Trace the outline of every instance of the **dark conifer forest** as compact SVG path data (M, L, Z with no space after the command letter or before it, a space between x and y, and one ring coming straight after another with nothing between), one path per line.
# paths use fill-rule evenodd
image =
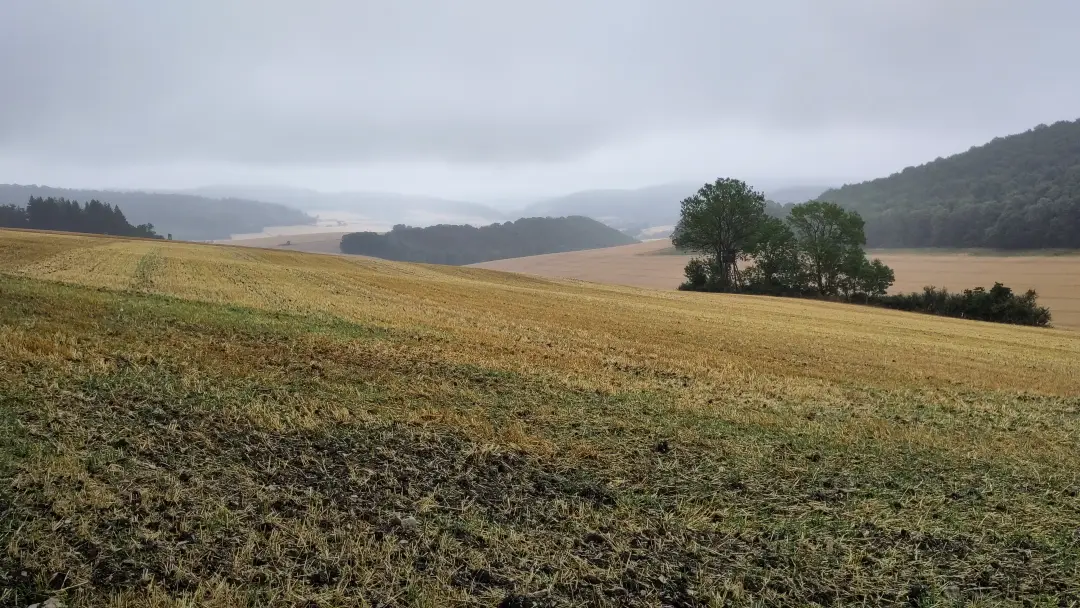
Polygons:
M93 199L83 204L76 201L63 198L53 198L31 197L26 206L8 205L0 205L0 227L64 231L134 237L163 238L155 232L153 224L131 225L119 207Z

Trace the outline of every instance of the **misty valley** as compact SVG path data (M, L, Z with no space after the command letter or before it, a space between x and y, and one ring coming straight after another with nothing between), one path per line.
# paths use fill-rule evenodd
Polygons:
M70 2L0 2L0 608L493 608L1080 607L1080 78L1080 3L840 0L504 2L218 0Z

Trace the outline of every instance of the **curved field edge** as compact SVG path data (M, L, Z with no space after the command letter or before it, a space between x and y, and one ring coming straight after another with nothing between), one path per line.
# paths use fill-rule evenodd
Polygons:
M82 281L123 284L122 291L0 276L0 536L0 604L22 604L59 594L75 605L478 605L630 605L1006 603L1079 601L1077 464L1076 342L1067 334L884 314L877 330L839 306L781 306L749 297L719 300L730 309L714 313L715 299L530 280L494 273L359 261L327 268L318 256L236 257L230 248L165 245L153 253L152 281L133 281L150 245L128 246L113 274ZM242 290L249 304L213 301L208 290L230 288L212 277L227 270L261 281ZM956 365L909 363L933 355L923 342L952 336L945 353ZM898 355L871 356L859 346L890 343ZM714 339L711 355L696 339Z

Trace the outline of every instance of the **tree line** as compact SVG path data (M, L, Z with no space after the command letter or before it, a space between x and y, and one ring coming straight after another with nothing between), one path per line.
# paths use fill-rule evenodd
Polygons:
M1043 326L1050 325L1051 314L1048 308L1037 305L1035 290L1029 290L1023 294L1017 294L1001 283L996 283L988 290L981 287L954 293L942 288L925 287L923 292L889 295L878 299L876 303L894 309L1013 324Z
M999 138L956 155L904 170L888 177L830 190L818 197L859 212L865 218L867 239L871 246L905 248L918 247L1011 249L1080 248L1080 120L1038 126L1024 133Z
M343 253L364 255L399 261L462 265L507 258L605 247L632 243L636 240L608 226L589 218L578 216L556 218L527 218L479 227L468 225L439 225L422 228L397 225L388 233L364 232L346 234L341 239L340 248Z
M675 248L700 254L685 265L686 280L679 289L688 290L822 298L982 320L1033 325L1049 325L1050 310L1037 306L1034 290L1019 296L999 283L989 290L977 288L954 294L929 286L924 292L905 295L886 295L895 278L893 270L877 259L868 259L864 249L866 242L865 223L860 214L828 201L818 200L783 208L783 214L767 206L764 195L737 179L722 178L701 187L698 192L682 201L680 218L671 237Z
M119 207L93 199L84 204L64 198L44 197L30 197L26 206L8 205L0 205L0 227L48 230L150 238L163 238L155 232L153 224L131 225Z

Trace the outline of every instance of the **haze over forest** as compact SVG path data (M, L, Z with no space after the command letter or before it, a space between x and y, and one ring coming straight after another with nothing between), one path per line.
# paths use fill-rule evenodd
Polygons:
M1076 117L1080 88L1071 74L1079 6L1063 1L1043 3L1040 10L1002 0L987 3L795 1L749 4L620 2L544 3L526 7L484 0L442 6L413 1L369 5L326 1L300 12L293 3L197 0L174 6L123 0L103 6L54 6L49 2L15 2L0 9L0 71L5 83L5 110L0 118L0 182L68 188L154 191L279 203L307 212L350 211L383 225L401 221L419 225L450 221L482 224L536 214L603 213L671 205L717 175L740 177L778 199L785 190L804 194L880 177L1037 125ZM670 223L667 211L625 220L622 224ZM584 198L599 211L583 210L574 197Z

